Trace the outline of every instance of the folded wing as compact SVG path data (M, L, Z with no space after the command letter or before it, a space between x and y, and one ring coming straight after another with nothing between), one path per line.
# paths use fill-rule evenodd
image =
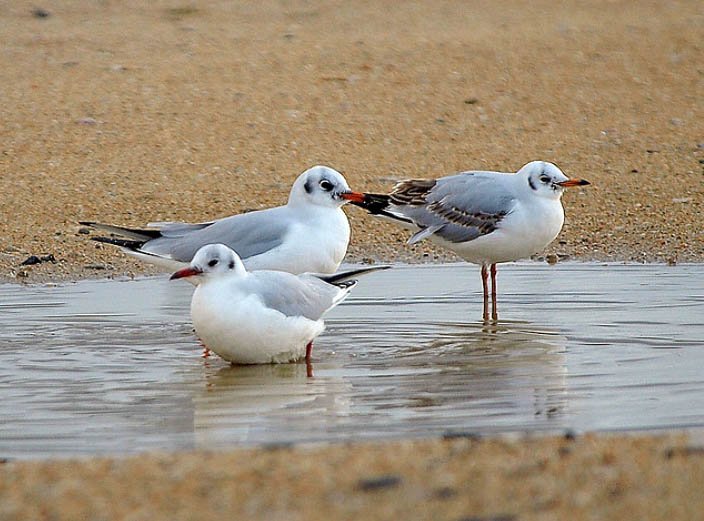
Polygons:
M504 190L495 190L496 183L501 181L500 174L485 172L467 172L433 181L421 180L410 180L399 183L390 194L389 214L398 214L412 222L421 229L408 240L410 244L434 235L455 243L470 241L492 232L499 226L502 219L511 212L515 204L515 198Z

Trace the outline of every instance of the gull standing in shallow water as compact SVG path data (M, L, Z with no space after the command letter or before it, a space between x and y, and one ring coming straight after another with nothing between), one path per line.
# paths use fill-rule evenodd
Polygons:
M452 251L469 262L481 265L484 301L483 319L488 321L488 277L491 272L492 319L498 319L496 300L496 264L525 258L542 250L557 237L563 225L564 215L561 197L566 187L589 185L588 181L581 179L569 179L554 163L534 161L525 165L516 173L469 171L433 180L408 180L398 183L389 195L375 194L344 194L344 198L376 215L388 218L415 232L407 242L413 244L427 238Z
M349 243L350 229L348 220L341 207L348 201L341 196L352 194L345 178L334 169L324 166L315 166L302 173L294 182L286 205L232 216L213 221L195 224L177 222L151 223L144 229L134 229L92 222L80 223L121 237L94 237L93 240L118 246L127 253L147 262L173 270L186 266L203 245L215 243L222 243L237 251L248 270L277 270L298 274L307 272L334 273L344 258Z
M310 362L313 341L324 329L323 315L342 301L357 282L352 277L388 267L382 266L363 268L326 276L310 274L296 275L284 272L267 270L248 272L237 254L224 244L210 244L199 249L189 266L174 273L170 279L192 279L196 285L191 304L191 315L196 332L206 347L232 363L244 364L288 363L303 359Z

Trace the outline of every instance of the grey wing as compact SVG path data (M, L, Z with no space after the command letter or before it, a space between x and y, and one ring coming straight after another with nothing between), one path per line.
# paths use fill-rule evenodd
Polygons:
M467 242L494 231L505 216L511 212L515 204L515 197L508 191L502 190L502 174L487 172L467 172L443 178L437 180L422 197L422 202L416 195L410 203L396 209L411 219L421 230L408 241L413 243L433 234L453 243Z
M326 283L312 276L305 276L299 277L287 273L271 271L260 271L250 273L246 282L246 290L259 295L267 307L277 310L287 316L303 316L312 320L317 320L340 300L340 293L345 291L337 287Z
M209 222L199 223L167 222L151 222L147 224L147 228L153 228L158 229L162 237L181 237L186 234L198 230L203 229L213 224L214 220Z
M291 223L284 217L283 206L271 209L236 215L208 223L193 225L182 223L165 223L161 229L162 236L146 243L141 249L145 252L169 257L182 262L190 262L198 249L207 244L222 243L231 248L243 259L264 253L281 245Z

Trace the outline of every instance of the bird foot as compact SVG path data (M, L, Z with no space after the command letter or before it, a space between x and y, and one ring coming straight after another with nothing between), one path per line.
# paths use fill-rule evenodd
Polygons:
M313 376L313 368L311 360L312 351L313 345L312 341L307 344L306 348L305 363L306 363L307 377L312 378Z
M210 357L211 351L203 342L202 340L199 340L199 343L203 350L201 356L201 357L206 359Z

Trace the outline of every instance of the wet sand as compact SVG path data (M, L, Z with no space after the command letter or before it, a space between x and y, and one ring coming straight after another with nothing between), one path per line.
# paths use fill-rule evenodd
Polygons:
M560 519L699 519L704 508L701 484L704 477L701 447L690 447L683 437L589 437L563 437L517 440L505 439L479 440L468 438L333 446L275 447L252 450L149 455L122 459L101 458L55 462L7 463L0 466L0 517L4 520L27 519L249 519L322 520L431 519L501 521Z
M343 171L354 189L381 192L402 178L438 176L466 169L515 170L533 158L554 161L569 175L587 178L594 184L564 196L567 218L563 233L546 252L577 260L683 262L704 260L701 213L704 197L703 11L699 2L612 1L512 4L489 2L310 2L245 4L160 2L138 3L66 1L54 6L22 1L0 3L1 50L0 201L0 277L5 281L36 282L155 273L114 250L89 241L76 222L94 220L138 226L150 221L198 221L283 203L293 178L309 166L322 162ZM0 518L178 519L240 513L242 517L298 519L409 518L483 519L694 518L702 512L700 450L681 450L689 441L643 437L596 437L569 443L556 439L511 442L427 441L158 456L66 462L8 463L0 466ZM435 261L453 258L426 245L403 246L408 234L349 209L354 237L348 260ZM29 255L53 256L55 262L20 266Z

